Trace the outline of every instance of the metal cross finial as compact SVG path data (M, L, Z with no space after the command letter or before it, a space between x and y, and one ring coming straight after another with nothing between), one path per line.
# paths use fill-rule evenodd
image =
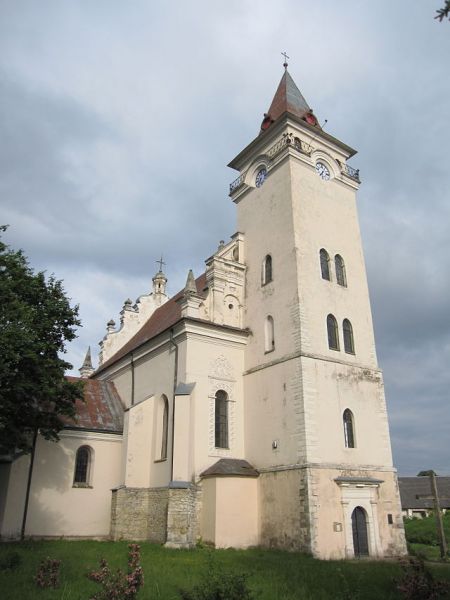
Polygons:
M288 56L286 52L282 52L280 53L284 56L285 60L285 63L284 61L283 66L284 66L286 70L288 66L287 60L291 57Z
M162 272L162 265L166 265L166 264L163 260L162 254L160 259L155 261L158 265L159 263L159 271Z

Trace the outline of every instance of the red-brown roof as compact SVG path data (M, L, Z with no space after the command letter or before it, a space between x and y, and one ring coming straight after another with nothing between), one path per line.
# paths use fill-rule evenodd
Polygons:
M267 114L266 118L263 122L262 128L266 129L270 122L274 122L282 115L288 112L308 122L312 125L317 125L317 121L311 109L287 70L286 70L280 82Z
M181 298L184 290L181 290L174 296L155 311L137 333L121 348L110 358L96 370L96 375L113 364L141 345L158 335L181 319L181 308L177 301ZM195 282L198 294L204 297L204 291L206 283L206 274L203 274L197 278Z
M113 382L90 379L83 379L70 376L66 378L70 381L78 381L82 380L84 383L84 402L80 400L76 400L76 420L64 419L65 427L70 428L77 428L91 430L113 432L123 432L123 406L117 391Z

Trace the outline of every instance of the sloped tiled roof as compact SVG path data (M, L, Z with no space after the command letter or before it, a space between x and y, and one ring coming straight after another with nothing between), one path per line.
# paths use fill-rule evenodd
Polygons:
M434 507L432 499L425 499L421 497L417 498L417 496L432 496L430 479L426 476L420 477L400 477L398 478L402 509L431 509ZM450 508L450 477L436 477L436 481L441 508Z
M64 419L65 427L70 428L110 432L123 432L123 406L117 391L113 382L90 379L83 379L76 377L66 377L70 381L84 381L84 402L80 400L76 400L76 420Z
M155 311L137 333L110 358L97 369L96 375L122 358L135 349L164 331L181 319L181 309L178 301L183 294L184 290L181 290L174 296ZM204 289L206 284L206 274L202 274L195 281L198 295L205 297Z
M219 460L210 467L201 473L200 477L227 476L254 477L259 477L259 472L249 463L245 460L239 459L224 458Z

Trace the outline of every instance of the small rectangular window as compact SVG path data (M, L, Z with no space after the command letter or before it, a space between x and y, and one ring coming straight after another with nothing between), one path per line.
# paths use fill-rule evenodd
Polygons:
M389 526L390 525L394 524L393 523L393 515L389 513L387 516Z

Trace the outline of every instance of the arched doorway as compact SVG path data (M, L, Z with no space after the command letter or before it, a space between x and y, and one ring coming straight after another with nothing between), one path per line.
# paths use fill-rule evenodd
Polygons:
M357 506L352 513L352 528L353 536L354 556L369 556L368 538L366 514L363 508Z

